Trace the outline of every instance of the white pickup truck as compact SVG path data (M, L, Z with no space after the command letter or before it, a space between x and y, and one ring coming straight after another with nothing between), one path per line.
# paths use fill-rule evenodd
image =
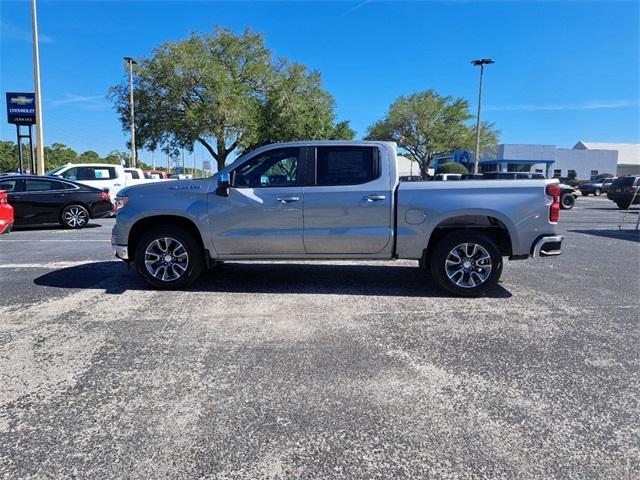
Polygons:
M75 164L69 163L52 170L46 174L50 176L56 176L104 190L108 190L110 196L113 200L121 189L134 184L128 177L124 167L120 165L111 164L83 163Z
M424 269L429 269L435 282L448 291L462 296L477 296L495 285L501 274L504 257L514 260L561 254L562 237L555 233L560 208L558 180L467 180L452 182L398 182L395 144L384 142L314 142L289 143L264 146L240 158L214 176L206 179L157 183L122 190L116 200L117 217L112 236L112 244L117 257L134 264L146 282L154 288L171 289L184 288L197 279L206 267L225 260L280 259L416 259Z

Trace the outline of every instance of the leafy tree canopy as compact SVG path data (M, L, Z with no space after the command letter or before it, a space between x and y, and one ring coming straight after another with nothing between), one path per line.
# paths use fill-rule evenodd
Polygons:
M402 96L392 103L385 117L369 127L366 139L394 141L399 147L408 152L419 162L424 173L432 160L438 154L460 149L475 150L475 125L469 124L473 117L469 109L469 103L466 99L441 96L432 89L407 96ZM481 123L481 150L493 149L497 144L499 132L493 128L492 123Z
M134 98L137 143L151 150L160 149L173 156L180 147L192 151L195 142L201 143L216 161L219 169L224 166L229 155L237 151L243 151L268 142L307 139L353 138L354 133L345 122L335 123L334 98L322 88L320 74L302 65L283 60L274 61L271 52L265 47L263 36L248 29L238 36L228 29L217 28L213 34L193 34L187 40L162 44L154 50L149 58L139 58L134 66ZM111 88L109 94L119 115L124 131L130 128L128 78L120 84Z

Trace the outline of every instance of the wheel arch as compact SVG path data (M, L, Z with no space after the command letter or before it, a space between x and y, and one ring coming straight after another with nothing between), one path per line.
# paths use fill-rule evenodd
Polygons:
M459 215L451 216L441 220L432 230L426 247L423 252L422 260L427 266L430 259L430 256L439 240L450 233L462 231L471 231L483 233L489 237L496 245L502 256L512 256L514 251L513 238L511 231L505 222L497 216L486 213L481 214L467 215Z
M130 229L127 243L129 258L129 262L135 261L135 252L138 244L145 232L152 228L162 226L176 226L184 229L192 235L199 246L208 265L210 260L209 252L206 248L200 231L194 221L186 217L177 215L156 215L143 218L134 223Z

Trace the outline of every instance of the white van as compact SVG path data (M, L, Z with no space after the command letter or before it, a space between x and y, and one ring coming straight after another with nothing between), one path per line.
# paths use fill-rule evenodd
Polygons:
M112 201L120 190L129 185L125 171L121 165L107 164L72 164L70 163L57 168L47 173L47 175L60 177L101 189L108 189Z

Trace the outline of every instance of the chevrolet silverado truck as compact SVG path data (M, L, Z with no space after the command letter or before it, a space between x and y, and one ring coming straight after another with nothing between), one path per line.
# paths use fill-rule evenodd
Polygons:
M399 182L395 143L355 141L314 141L266 145L246 154L210 178L146 184L121 190L116 200L116 222L112 234L112 245L116 256L134 266L149 286L160 289L181 289L193 283L206 268L227 260L303 259L379 260L415 259L444 290L460 296L479 296L496 284L502 272L504 257L514 260L560 255L563 237L556 233L560 204L557 180L472 180L453 182Z

